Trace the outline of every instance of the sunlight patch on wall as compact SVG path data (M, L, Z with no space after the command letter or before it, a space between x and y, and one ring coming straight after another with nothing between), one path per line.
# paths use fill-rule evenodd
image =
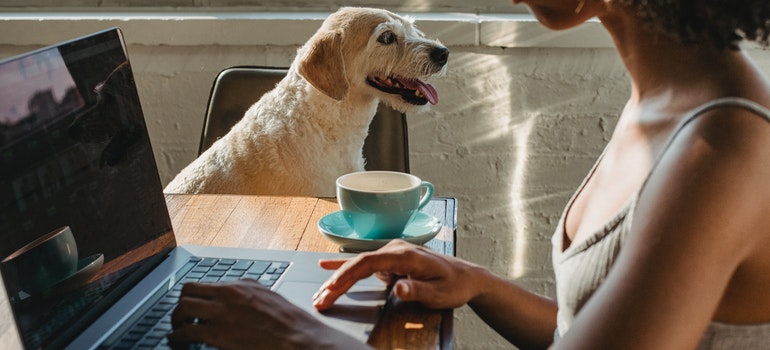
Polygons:
M510 58L503 56L486 56L481 63L477 58L472 64L478 69L482 70L488 78L478 80L474 87L483 98L482 100L488 110L482 117L486 122L482 123L477 119L477 124L484 124L483 128L478 129L476 135L472 138L476 144L482 147L496 144L496 149L507 154L498 154L496 158L505 161L496 168L491 168L499 175L499 190L508 196L503 207L488 208L492 213L498 209L505 208L496 219L508 223L505 226L508 231L499 235L505 239L496 249L500 257L505 257L505 265L500 266L505 269L508 277L517 278L525 274L528 263L528 215L525 195L529 192L526 188L530 150L528 144L532 132L535 126L535 120L532 113L527 112L524 106L518 105L516 101L521 101L520 80L515 74L510 64Z
M511 214L513 225L513 253L510 268L508 275L513 278L518 278L523 276L525 272L525 265L527 261L527 238L526 231L527 227L526 222L527 220L524 207L525 199L521 198L521 194L526 192L524 187L526 182L526 173L528 157L528 140L534 124L534 118L528 118L514 131L515 157L515 161L511 182L511 189L510 193L511 197Z

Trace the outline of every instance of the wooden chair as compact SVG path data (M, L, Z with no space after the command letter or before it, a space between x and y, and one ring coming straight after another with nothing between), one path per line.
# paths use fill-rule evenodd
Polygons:
M277 68L242 66L238 66L225 69L218 74L212 86L206 112L198 154L200 154L213 144L217 139L225 135L237 121L241 119L246 110L265 93L273 88L286 74L288 70L284 68ZM407 120L405 115L387 106L381 104L370 126L369 133L364 143L363 154L366 161L366 170L387 170L403 172L409 172Z

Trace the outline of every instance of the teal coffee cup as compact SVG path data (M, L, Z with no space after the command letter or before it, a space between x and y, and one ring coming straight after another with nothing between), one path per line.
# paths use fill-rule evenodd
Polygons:
M338 203L344 218L358 236L365 239L386 239L399 238L416 213L424 207L431 200L434 190L433 184L422 180L418 177L407 173L384 171L365 171L342 175L336 181L336 191Z

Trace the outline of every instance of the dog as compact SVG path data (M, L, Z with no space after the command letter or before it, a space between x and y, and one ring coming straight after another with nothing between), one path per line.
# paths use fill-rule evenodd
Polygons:
M437 89L423 80L445 74L449 50L438 41L428 39L414 25L414 20L383 9L344 7L328 17L314 35L299 49L286 77L247 110L244 116L230 131L179 173L163 190L167 193L203 193L289 195L335 197L335 179L343 174L365 170L362 150L369 126L381 101L404 113L421 111L438 102Z

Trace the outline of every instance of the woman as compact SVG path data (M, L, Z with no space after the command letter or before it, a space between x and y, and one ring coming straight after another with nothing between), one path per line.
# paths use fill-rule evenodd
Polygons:
M357 280L375 274L394 282L394 293L402 299L419 301L436 308L457 307L467 303L482 319L512 343L523 348L562 347L596 349L758 348L770 343L770 249L770 183L770 85L737 45L743 38L766 44L770 27L770 4L765 0L697 1L677 0L513 0L527 4L541 23L556 30L573 27L595 16L610 33L631 78L631 94L612 137L598 161L566 207L553 238L553 256L557 289L556 301L526 291L475 265L397 241L376 252L362 254L350 260L322 260L322 267L338 270L313 299L317 309L326 309ZM184 325L172 333L172 339L215 340L187 337ZM191 313L184 297L175 318ZM195 297L201 285L187 287L186 296Z

